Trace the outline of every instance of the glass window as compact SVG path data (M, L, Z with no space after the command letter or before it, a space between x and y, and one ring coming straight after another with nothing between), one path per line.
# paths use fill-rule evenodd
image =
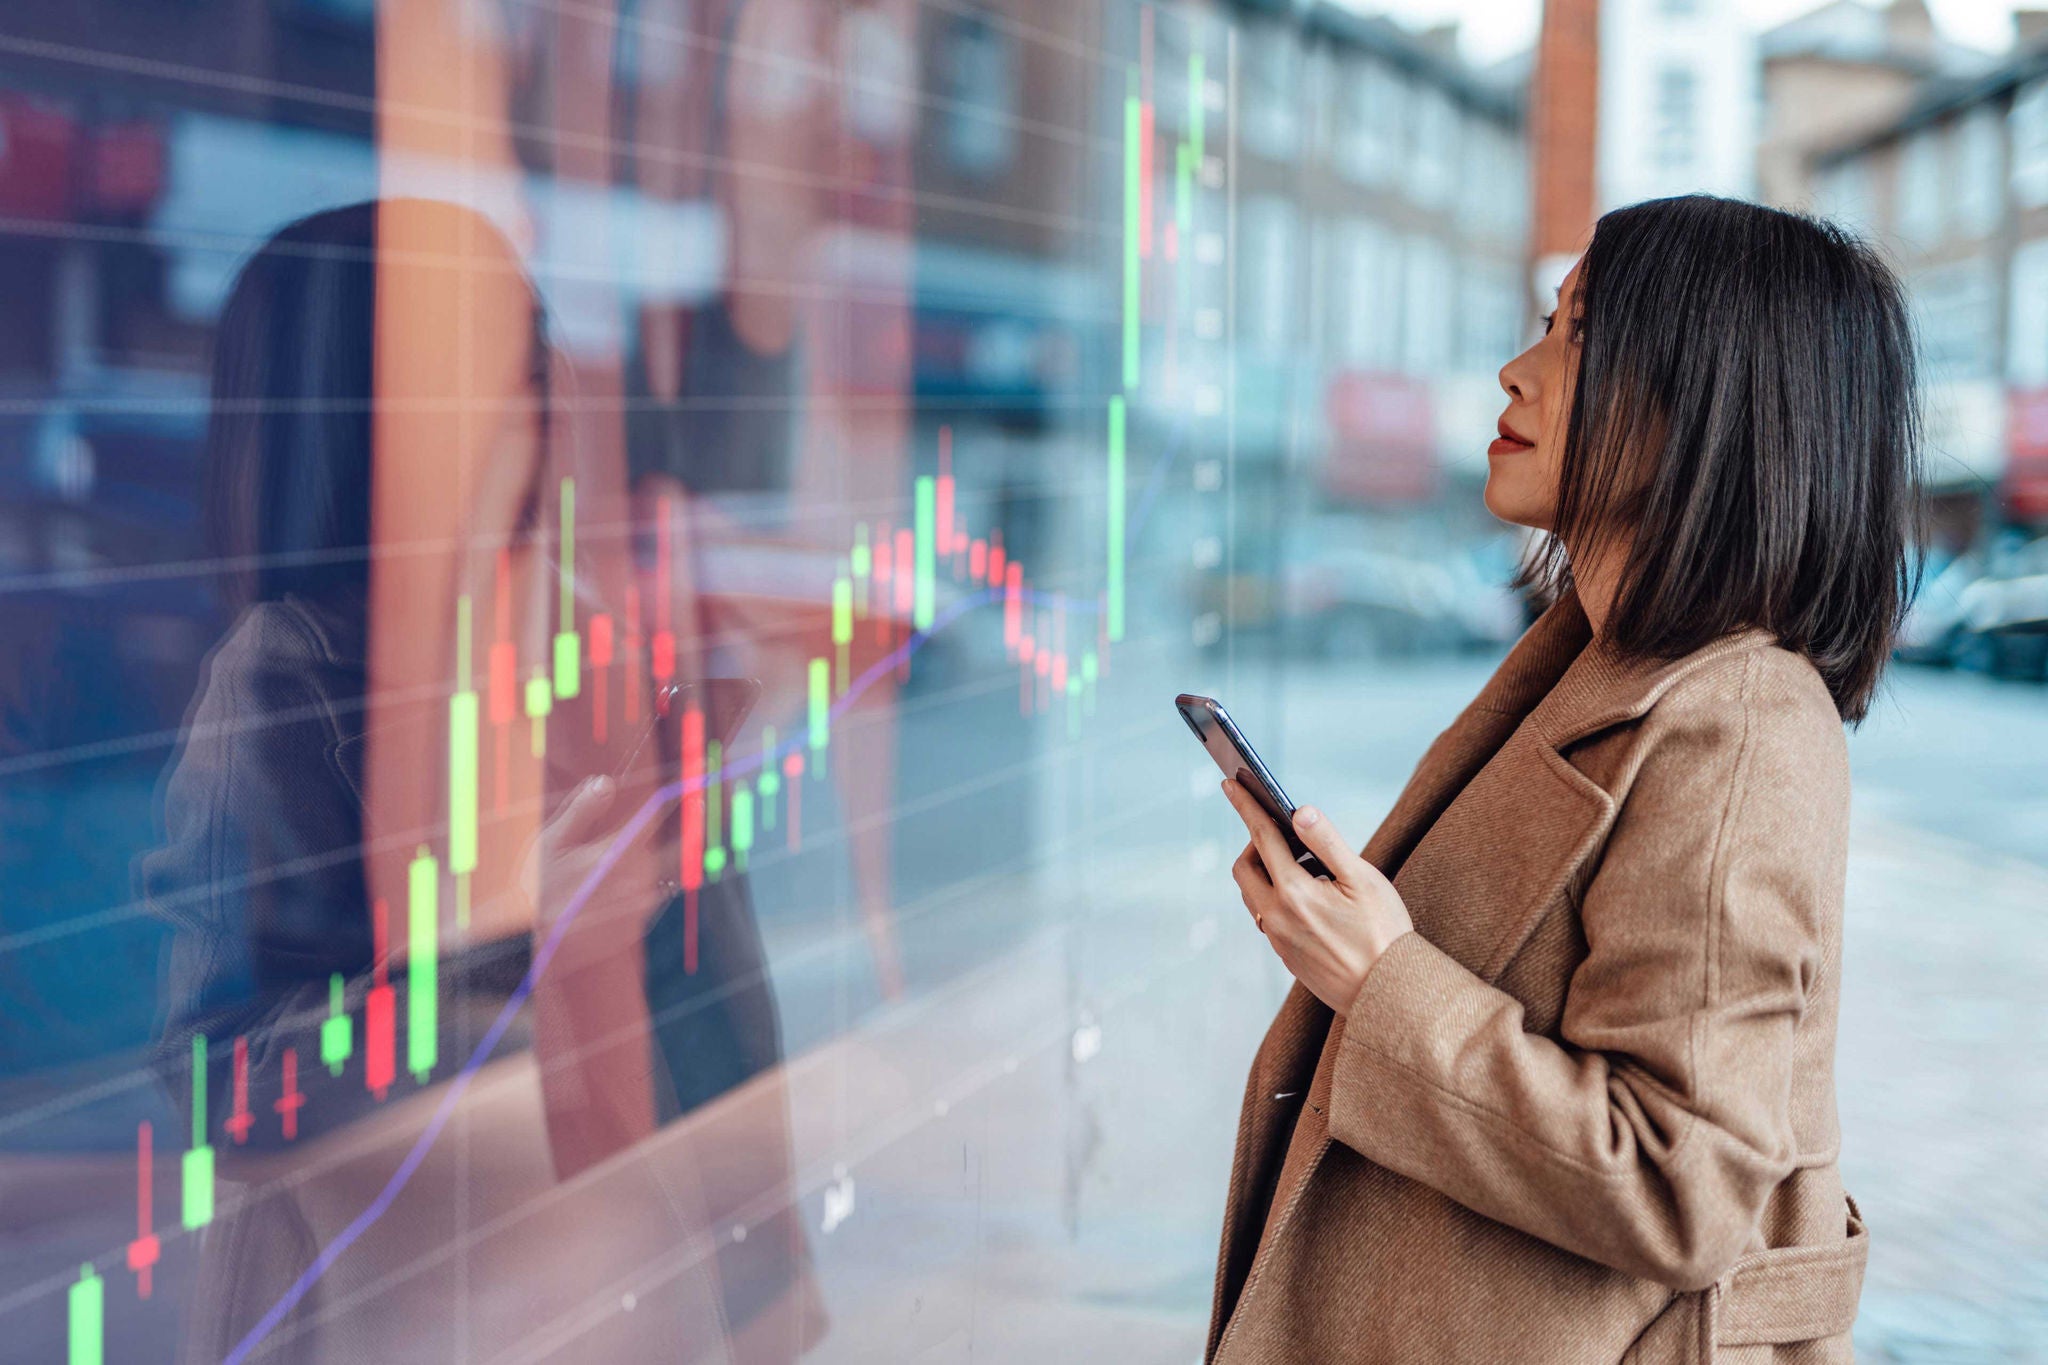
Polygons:
M2048 239L2032 239L2014 248L2008 307L2007 379L2015 387L2034 388L2048 386Z
M1468 372L1489 375L1522 349L1522 295L1519 270L1514 263L1478 257L1468 257L1463 266L1459 284L1458 336L1458 368Z
M1654 125L1651 146L1653 161L1661 172L1682 172L1692 167L1696 156L1697 74L1690 65L1668 64L1658 70L1653 115Z
M1995 303L1990 262L1980 257L1924 269L1913 278L1913 296L1919 315L1923 355L1930 369L1949 378L1973 377L1989 372L1992 364L1992 333Z
M2032 207L2048 204L2048 80L2037 79L2021 87L2015 97L2009 117L2011 140L2011 179L2015 198L2022 205Z
M954 167L984 178L1004 171L1014 159L1018 137L1018 55L1014 41L982 14L951 15L943 22L945 77L949 105L945 119L947 152Z
M1380 61L1364 61L1358 87L1362 136L1360 166L1363 180L1396 179L1405 159L1414 112L1412 83L1397 69Z
M1526 538L1487 510L1497 371L1527 330L1528 131L1463 93L1460 49L1338 19L1321 0L1178 4L1133 0L93 0L0 5L0 1199L0 1358L44 1361L833 1362L1200 1359L1245 1066L1291 984L1229 878L1245 834L1167 697L1217 695L1288 786L1361 847L1434 737L1475 697L1531 618L1511 575ZM2039 1059L2041 907L2048 904L2048 669L2030 587L2048 567L2048 250L1985 189L1999 158L1981 122L1936 139L1962 170L1926 180L1924 211L1992 227L1981 258L1912 281L1933 382L1928 579L1891 690L1856 732L1839 1079L1847 1184L1891 1241L1876 1354L2039 1313ZM1674 41L1640 53L1643 154L1699 159L1718 117L1701 52ZM2019 90L2010 125L2014 203L2048 204L2048 85ZM1997 1182L1939 1181L1896 1125L1926 1112ZM1859 216L1890 201L1890 148L1826 172L1828 200ZM1655 24L1678 0L1611 0L1608 13ZM1580 949L1565 914L1535 933L1545 952ZM1478 903L1416 914L1426 933Z
M1875 226L1869 161L1864 156L1856 156L1835 163L1823 169L1818 176L1818 206L1822 214L1852 228L1866 231Z
M1283 22L1255 22L1245 26L1242 43L1243 78L1250 101L1242 129L1247 150L1271 160L1290 160L1297 154L1302 94L1299 78L1304 56L1294 29Z
M1943 181L1942 145L1936 130L1924 129L1908 136L1899 146L1895 192L1894 218L1898 232L1909 243L1925 247L1939 240L1945 229L1947 211Z
M1397 241L1382 224L1370 219L1342 220L1335 237L1337 295L1330 314L1334 358L1343 366L1376 369L1398 367L1402 309Z
M1460 118L1458 109L1439 87L1423 87L1414 106L1414 159L1408 180L1415 202L1427 207L1441 207L1449 201L1459 178Z
M1957 229L1967 235L1982 236L1993 232L1999 223L2004 198L2005 176L2003 164L2004 123L1994 108L1981 107L1956 120L1950 133L1954 144L1952 156L1955 169L1954 212Z
M1403 368L1414 374L1432 374L1449 367L1454 336L1452 310L1456 294L1451 251L1441 239L1423 234L1410 234L1405 249Z
M1298 281L1296 256L1299 215L1294 202L1272 196L1256 196L1245 201L1239 212L1239 338L1246 343L1270 351L1284 351L1294 340Z

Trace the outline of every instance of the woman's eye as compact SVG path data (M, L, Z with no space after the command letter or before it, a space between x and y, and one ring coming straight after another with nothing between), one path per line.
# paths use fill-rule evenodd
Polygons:
M1542 322L1543 334L1547 336L1551 332L1554 319L1554 313L1544 315Z

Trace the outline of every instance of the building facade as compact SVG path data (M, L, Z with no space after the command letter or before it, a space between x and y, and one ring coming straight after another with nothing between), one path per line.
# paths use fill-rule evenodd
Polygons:
M2034 45L1982 75L1933 81L1901 115L1875 130L1812 158L1816 208L1871 236L1896 263L1912 294L1925 369L1929 490L1934 496L1937 539L1958 547L1977 543L2000 527L2037 528L2048 523L2048 51Z
M1698 191L1746 197L1754 193L1757 120L1757 69L1753 34L1735 6L1705 0L1603 0L1600 17L1598 186L1601 210L1649 198Z

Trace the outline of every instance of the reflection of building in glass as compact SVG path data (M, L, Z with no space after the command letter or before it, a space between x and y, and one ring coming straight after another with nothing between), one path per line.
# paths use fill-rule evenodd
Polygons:
M1476 494L1501 400L1495 371L1526 342L1529 191L1522 69L1479 71L1459 58L1452 28L1420 34L1332 5L1313 5L1284 16L1247 5L1239 33L1243 121L1236 198L1234 338L1238 500L1273 501L1286 532L1269 571L1235 576L1230 601L1269 604L1312 649L1379 648L1397 640L1487 638L1507 616L1476 557L1505 554Z
M1521 344L1525 307L1521 282L1528 199L1519 92L1483 77L1458 61L1445 33L1420 39L1386 22L1319 6L1303 21L1247 19L1242 38L1247 98L1238 229L1239 440L1250 455L1292 449L1324 459L1327 489L1339 497L1384 503L1431 498L1446 466L1482 453L1493 407L1492 374ZM1322 416L1328 425L1297 422L1297 406Z

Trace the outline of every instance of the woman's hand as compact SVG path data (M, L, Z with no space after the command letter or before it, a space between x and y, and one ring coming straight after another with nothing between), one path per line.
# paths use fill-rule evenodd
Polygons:
M1315 807L1298 807L1293 819L1297 835L1332 874L1329 879L1312 876L1295 862L1282 830L1239 782L1226 778L1221 787L1251 833L1251 840L1231 869L1246 906L1287 968L1309 991L1339 1014L1346 1013L1362 988L1368 973L1393 941L1413 929L1411 917L1391 882L1357 854Z

